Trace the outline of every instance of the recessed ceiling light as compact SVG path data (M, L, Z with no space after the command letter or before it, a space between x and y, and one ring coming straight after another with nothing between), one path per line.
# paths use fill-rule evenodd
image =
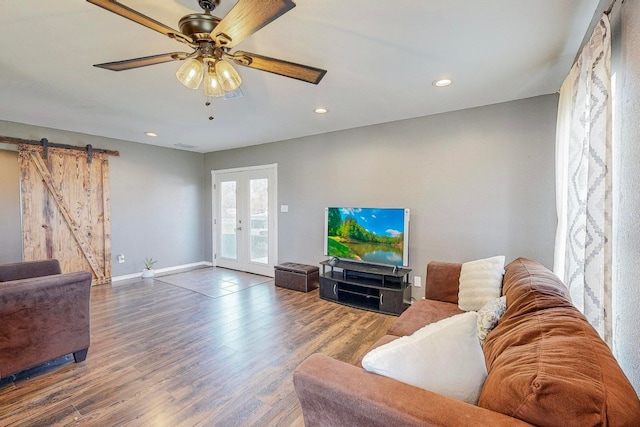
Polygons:
M157 137L157 134L153 132L145 132L145 135L149 137Z
M433 85L437 87L445 87L451 84L453 82L449 79L440 79L433 82Z
M314 109L314 111L315 113L320 114L324 114L328 112L328 109L321 107Z

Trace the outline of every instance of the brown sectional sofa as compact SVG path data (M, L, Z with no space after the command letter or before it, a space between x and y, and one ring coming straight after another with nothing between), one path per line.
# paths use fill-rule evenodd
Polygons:
M73 353L76 363L85 360L90 342L90 293L92 274L86 271L62 274L59 262L55 260L47 260L0 265L0 379L7 376L67 354Z
M423 426L428 425L451 426L539 425L544 426L640 426L640 400L607 346L578 310L571 304L567 290L554 274L533 260L520 258L507 265L503 282L503 293L507 300L507 308L494 330L488 335L483 348L488 374L476 406L365 371L359 364L351 365L320 354L311 355L294 371L294 383L302 408L306 426ZM405 311L373 347L389 342L400 336L411 334L425 325L462 312L457 305L458 280L462 264L432 262L428 264L425 288L426 299L418 301Z

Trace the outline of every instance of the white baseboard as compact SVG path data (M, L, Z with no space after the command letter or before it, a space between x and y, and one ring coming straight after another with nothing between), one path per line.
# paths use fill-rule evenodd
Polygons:
M168 273L180 270L185 270L194 269L200 267L212 267L214 263L203 261L194 263L175 266L158 269L154 269L155 274L158 275L165 273ZM137 273L112 277L111 281L114 282L125 280L138 278L141 277L142 272Z

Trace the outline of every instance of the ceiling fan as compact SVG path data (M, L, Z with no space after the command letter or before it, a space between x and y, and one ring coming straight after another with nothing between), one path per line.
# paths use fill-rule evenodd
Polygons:
M232 48L257 31L295 7L293 0L239 0L223 20L210 14L219 4L220 0L197 0L204 13L194 13L182 17L178 24L180 31L175 30L124 5L115 0L86 0L89 2L167 36L193 48L192 53L174 52L100 64L94 66L115 71L121 71L178 60L185 61L176 74L177 78L186 86L196 90L204 79L204 91L206 96L223 96L238 89L241 82L240 76L226 59L240 65L296 79L317 85L325 75L326 70L263 56L243 51L229 52Z

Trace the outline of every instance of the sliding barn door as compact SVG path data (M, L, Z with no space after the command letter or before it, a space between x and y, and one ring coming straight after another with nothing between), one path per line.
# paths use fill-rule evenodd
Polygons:
M60 261L63 273L89 269L93 273L93 285L109 283L111 279L111 262L108 155L94 152L89 159L87 152L49 147L44 156L42 147L21 144L19 150L21 185L24 257L25 261L55 258Z

